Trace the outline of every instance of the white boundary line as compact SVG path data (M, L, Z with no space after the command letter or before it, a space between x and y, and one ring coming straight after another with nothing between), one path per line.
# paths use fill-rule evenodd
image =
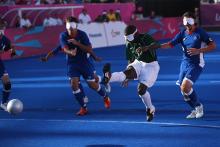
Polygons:
M150 122L134 121L121 121L105 120L107 121L103 120L65 120L59 119L61 120L57 119L0 119L0 121L33 121L50 122L71 122L75 123L73 122L86 123L112 123L129 124L145 124L158 125L175 126L179 126L194 127L198 127L211 128L215 128L220 129L220 126L214 125L197 125L193 124L179 123L160 122Z

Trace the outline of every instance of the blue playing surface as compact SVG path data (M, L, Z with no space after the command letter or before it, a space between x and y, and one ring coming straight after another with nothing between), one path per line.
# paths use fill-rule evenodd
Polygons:
M149 90L151 94L152 100L156 108L156 114L154 119L151 123L146 122L145 113L145 108L141 100L137 94L137 81L131 82L127 88L122 88L119 83L112 84L112 91L110 95L112 102L112 106L109 111L104 108L103 100L98 94L87 87L86 83L82 81L84 87L89 98L88 108L90 113L86 116L80 117L75 115L79 107L72 93L66 73L65 55L61 53L45 63L40 62L39 57L35 57L6 61L5 64L10 76L12 83L12 91L11 98L17 98L24 102L24 111L20 115L14 116L0 110L0 147L65 147L122 147L126 146L133 147L158 146L178 147L199 146L220 146L219 138L220 138L220 73L220 52L219 48L220 44L219 37L219 33L212 33L211 35L217 43L217 49L213 52L205 55L206 65L203 74L201 75L194 88L204 106L205 113L204 118L189 120L185 119L186 115L190 112L189 106L184 102L179 90L179 87L175 85L178 76L181 57L181 47L165 50L158 50L158 57L161 68L156 84ZM124 46L117 46L115 47L101 48L95 49L96 54L103 57L103 61L96 64L97 73L102 75L102 66L109 61L112 65L112 71L123 71L127 64L124 53Z

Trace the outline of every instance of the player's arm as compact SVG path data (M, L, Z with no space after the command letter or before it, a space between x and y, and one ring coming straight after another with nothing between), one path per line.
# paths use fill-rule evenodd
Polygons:
M61 34L59 38L60 42L61 50L62 48L63 52L71 56L75 56L76 54L77 49L71 50L69 49L68 45L68 41L67 37L63 34Z
M216 44L208 34L202 29L200 31L201 41L206 43L207 46L204 46L199 49L195 48L190 48L186 51L188 52L190 56L196 55L202 53L204 53L212 51L216 48Z
M49 59L50 58L57 54L58 52L62 50L61 46L60 45L58 46L49 52L47 54L45 57L41 57L41 61L44 62L48 61Z
M72 43L77 46L83 51L90 54L93 58L95 61L100 61L101 58L100 58L93 52L91 43L90 43L88 38L85 34L83 41L85 44L83 44L78 41L74 39L69 39L68 41Z

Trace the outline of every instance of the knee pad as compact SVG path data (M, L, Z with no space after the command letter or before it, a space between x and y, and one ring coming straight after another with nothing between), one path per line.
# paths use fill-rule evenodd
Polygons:
M4 84L4 90L6 91L10 91L11 89L11 84L12 83L8 82Z
M145 94L147 90L147 86L141 83L138 85L138 94L142 96L143 95Z

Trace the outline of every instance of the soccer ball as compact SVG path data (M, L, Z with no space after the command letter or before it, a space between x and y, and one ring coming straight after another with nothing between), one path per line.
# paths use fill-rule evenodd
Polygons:
M7 105L7 111L10 113L15 115L22 112L23 108L23 103L18 99L13 99L9 101Z

